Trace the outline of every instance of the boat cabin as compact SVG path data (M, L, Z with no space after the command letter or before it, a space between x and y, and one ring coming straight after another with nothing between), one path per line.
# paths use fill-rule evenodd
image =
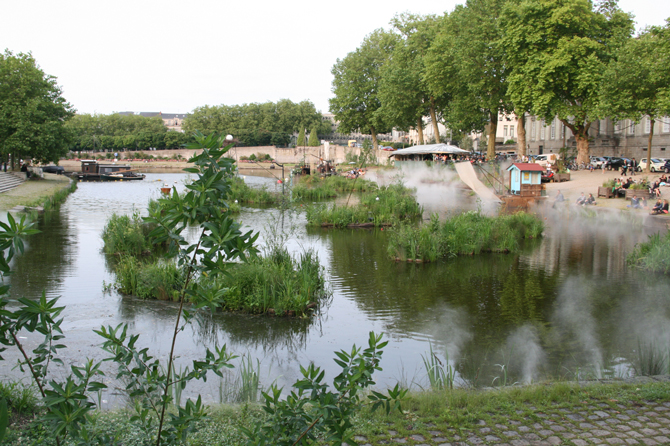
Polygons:
M96 160L81 160L81 172L84 174L108 174L112 173L131 169L131 166L127 164L123 165L119 164L98 164Z
M510 194L517 195L524 197L538 197L543 195L544 186L541 181L542 174L545 170L541 165L534 163L514 163L507 169L510 173L509 186Z

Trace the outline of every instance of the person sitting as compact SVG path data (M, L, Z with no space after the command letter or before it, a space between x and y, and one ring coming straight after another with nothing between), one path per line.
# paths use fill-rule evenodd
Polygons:
M579 196L576 202L577 205L584 205L586 202L586 197L582 191L580 198Z
M655 215L661 213L661 210L663 206L663 203L661 199L657 200L650 213L650 215Z
M584 205L596 205L596 203L595 199L592 194L591 192L588 197L587 197L585 202Z
M642 207L640 200L637 196L638 195L633 195L633 197L631 199L631 204L626 206L628 207L627 208L637 209L641 209Z
M656 197L660 197L661 193L660 188L660 180L656 180L649 188L649 191L651 195Z
M614 184L612 188L612 193L614 197L618 196L622 188L622 186L621 182L617 179L615 179L614 182Z

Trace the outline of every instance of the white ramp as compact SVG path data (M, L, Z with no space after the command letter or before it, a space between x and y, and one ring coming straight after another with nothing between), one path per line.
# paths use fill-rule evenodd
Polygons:
M491 201L500 203L501 201L493 191L482 183L478 178L472 164L468 161L464 162L459 162L455 163L456 170L462 181L485 201Z

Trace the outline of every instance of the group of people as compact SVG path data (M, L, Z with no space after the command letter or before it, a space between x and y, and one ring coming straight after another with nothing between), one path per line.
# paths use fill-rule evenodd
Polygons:
M350 179L354 179L362 175L365 175L366 171L366 169L362 168L354 168L351 170L346 172L346 177Z
M669 204L667 199L662 200L662 202L660 199L656 201L656 203L649 214L653 215L664 214L668 214L669 212Z
M590 205L595 205L597 204L595 199L592 194L593 193L589 193L588 197L586 197L583 191L576 201L576 204L579 205L583 206Z

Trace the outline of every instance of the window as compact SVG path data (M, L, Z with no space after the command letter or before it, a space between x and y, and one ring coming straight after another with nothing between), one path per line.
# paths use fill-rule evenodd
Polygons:
M670 117L667 116L662 119L663 121L663 132L668 133L670 132Z
M514 127L515 129L514 125L511 125L510 128L510 137L512 137L513 138L515 134L514 131Z
M537 122L533 121L531 123L531 141L534 141L536 138L536 123Z
M525 182L529 182L530 180L530 172L523 172L523 181Z
M508 126L505 125L503 128L503 137L507 137L508 135Z
M629 121L629 123L628 134L631 136L635 136L635 126L636 126L635 122L631 121Z
M544 140L545 138L545 131L546 127L544 121L541 121L540 126L540 140Z
M621 121L617 121L614 125L614 133L616 134L621 133Z
M645 126L644 133L646 134L650 134L651 132L651 120L648 116L646 119L645 117Z
M554 119L551 124L550 137L552 140L556 139L556 122Z

